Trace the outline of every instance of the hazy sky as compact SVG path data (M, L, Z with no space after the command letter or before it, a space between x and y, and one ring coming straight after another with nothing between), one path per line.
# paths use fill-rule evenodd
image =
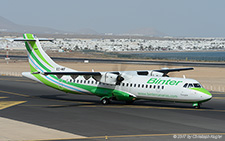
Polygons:
M29 0L0 0L0 15L18 24L29 25L52 27L53 28L66 31L75 31L84 28L90 28L100 33L122 33L133 29L142 28L153 28L168 35L175 36L187 36L191 37L195 36L200 37L225 37L225 0L39 0L35 1Z

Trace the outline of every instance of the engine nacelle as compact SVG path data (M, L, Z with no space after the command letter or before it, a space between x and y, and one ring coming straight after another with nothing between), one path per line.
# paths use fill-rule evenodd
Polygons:
M103 83L116 85L118 82L119 81L123 81L123 78L120 76L119 75L108 72L104 72L106 73L100 73L103 75L99 76L93 76L93 77L95 80Z
M149 71L149 75L152 76L163 77L164 75L164 73L153 71Z

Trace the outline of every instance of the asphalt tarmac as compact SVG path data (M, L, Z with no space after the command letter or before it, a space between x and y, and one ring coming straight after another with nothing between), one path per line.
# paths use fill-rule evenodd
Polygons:
M225 93L212 92L213 96L213 99L203 104L200 109L194 109L191 104L179 103L163 102L149 101L143 100L137 101L132 105L127 105L122 102L112 101L111 105L101 105L99 99L101 98L95 96L77 95L69 94L59 91L25 78L0 76L0 117L10 119L57 130L83 136L85 138L62 138L64 139L50 138L46 140L182 140L182 141L191 139L196 140L225 140ZM0 141L1 139L1 132L0 134Z
M150 60L137 60L131 59L133 60L119 59L103 59L85 58L75 58L57 57L50 57L55 61L60 61L67 62L65 61L76 62L83 62L86 60L87 60L92 63L104 63L129 64L135 64L150 65L154 65L152 64L159 65L165 65L182 66L186 66L207 67L218 67L223 68L225 67L225 63L221 62L194 62L176 61L164 61L156 60L158 61ZM10 59L13 60L27 60L27 56L14 55L10 55ZM5 57L5 55L0 55L0 58L4 59Z

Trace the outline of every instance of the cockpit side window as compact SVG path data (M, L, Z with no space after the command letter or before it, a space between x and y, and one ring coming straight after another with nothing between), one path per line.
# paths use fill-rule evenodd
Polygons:
M188 83L185 83L183 87L186 88L187 88Z
M188 88L193 88L193 84L191 83L189 83Z
M194 83L194 87L197 88L201 88L201 85L198 83Z

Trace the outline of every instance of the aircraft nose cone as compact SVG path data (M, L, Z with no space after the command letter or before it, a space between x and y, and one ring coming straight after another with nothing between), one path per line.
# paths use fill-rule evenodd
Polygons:
M212 95L207 95L207 99L211 99L212 97Z
M212 94L206 90L205 89L206 92L204 94L204 99L209 100L212 98Z

